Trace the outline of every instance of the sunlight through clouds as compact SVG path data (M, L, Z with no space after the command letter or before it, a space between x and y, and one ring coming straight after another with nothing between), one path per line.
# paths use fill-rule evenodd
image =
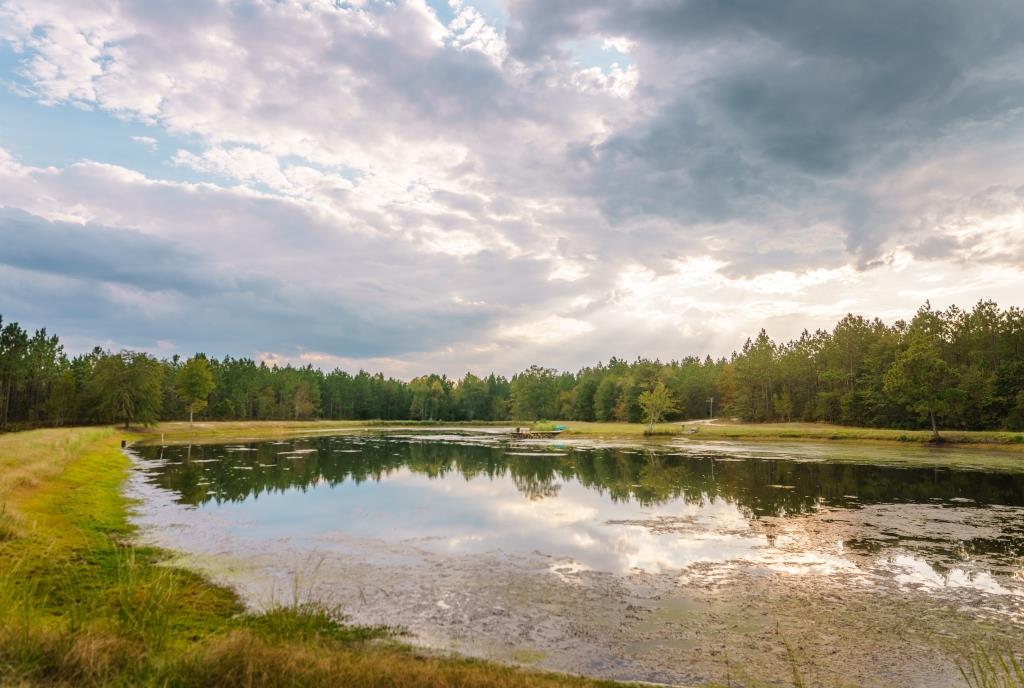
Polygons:
M921 2L906 6L907 17L933 17L935 31L912 31L908 20L877 36L875 13L818 6L773 13L688 3L594 2L587 10L532 0L366 3L252 2L154 5L138 0L69 4L55 0L0 0L7 103L34 102L89 139L98 117L144 127L123 134L135 157L34 150L32 164L13 152L37 124L25 117L0 130L0 204L48 222L72 222L90 231L157 238L183 252L202 248L203 266L221 278L175 292L182 308L202 311L212 330L188 338L152 322L131 335L136 346L171 339L185 352L204 347L214 354L271 351L289 361L311 349L340 360L387 360L397 371L438 365L510 372L531 361L571 368L616 354L674 357L704 351L723 356L763 326L782 339L852 312L905 318L929 296L938 306L987 298L1018 304L1024 273L1024 200L1018 160L1024 147L1024 105L1012 27L1024 25L1024 11L1012 6L989 7L1000 29L981 42L976 12L958 9L936 19ZM58 303L46 323L60 331L83 328L72 302ZM241 301L272 325L264 330L226 327ZM0 300L0 308L28 323L42 317L31 306ZM73 334L77 341L105 340L105 324L100 319ZM852 31L876 37L871 51L843 39ZM148 289L124 277L124 294ZM466 364L450 360L450 350L467 354Z

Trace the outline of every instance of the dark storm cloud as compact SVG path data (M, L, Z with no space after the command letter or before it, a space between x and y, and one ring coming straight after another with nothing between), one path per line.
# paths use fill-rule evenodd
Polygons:
M195 294L214 287L215 280L203 271L205 261L167 240L132 231L88 224L84 225L48 221L15 208L0 208L0 263L27 271L40 272L67 277L126 284L147 290L171 290Z
M359 294L376 292L380 307L368 310L348 302L334 290L319 288L315 272L300 284L290 284L269 276L235 271L168 241L133 230L48 221L18 209L0 207L0 268L3 272L0 310L9 320L35 313L48 313L44 322L35 323L103 342L115 331L120 342L142 347L163 339L179 339L191 348L218 354L237 353L242 346L270 351L315 350L356 357L398 354L440 346L451 336L468 334L490 321L488 312L463 312L443 305L421 310L392 308L402 297L388 280L360 279L356 287ZM295 228L298 224L295 212L277 211ZM264 212L275 212L266 202L255 204ZM435 326L440 319L447 323L442 330Z
M905 220L897 207L884 207L858 187L872 176L904 164L913 156L936 145L955 143L962 127L1014 117L1024 103L1023 4L994 0L971 3L922 1L841 3L802 1L637 0L600 3L517 0L511 3L510 49L525 60L560 55L569 41L596 34L627 37L638 43L635 56L644 79L638 95L648 99L648 117L594 147L575 150L586 192L600 199L609 218L616 222L647 213L687 222L756 218L766 210L766 200L794 211L812 208L818 219L832 219L846 228L848 249L866 261Z

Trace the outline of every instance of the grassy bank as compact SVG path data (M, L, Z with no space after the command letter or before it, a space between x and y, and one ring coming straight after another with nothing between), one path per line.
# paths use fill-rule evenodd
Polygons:
M0 436L0 685L222 686L582 686L615 685L565 676L534 673L478 661L426 656L392 640L381 630L340 625L331 611L306 601L257 615L246 613L233 593L194 574L165 566L164 552L131 544L132 531L120 489L130 464L119 448L122 433L106 428L42 430Z
M899 443L905 445L933 445L931 432L926 430L899 430L842 426L824 423L742 423L716 420L710 423L703 421L656 424L651 434L647 424L637 423L566 421L534 423L533 428L541 430L551 429L557 425L565 427L565 436L625 438L685 436L703 440L792 441L796 440ZM161 440L167 443L208 443L276 438L291 436L348 432L376 428L395 428L427 429L434 427L526 426L531 423L522 421L479 423L387 421L318 421L225 421L197 422L191 427L187 422L165 422L149 428L137 428L125 434L130 439L146 441ZM1024 433L1004 431L950 431L941 432L944 445L969 445L1024 450Z
M653 435L681 435L710 440L794 440L894 442L914 444L932 444L932 432L925 430L898 430L842 426L824 423L744 423L715 421L710 423L705 422L664 423L655 426ZM943 444L1017 447L1024 452L1024 433L1001 431L941 431ZM648 425L638 423L607 423L566 421L564 434L582 436L637 437L647 435Z

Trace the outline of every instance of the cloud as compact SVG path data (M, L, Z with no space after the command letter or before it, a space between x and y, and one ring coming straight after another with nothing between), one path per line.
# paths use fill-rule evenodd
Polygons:
M197 293L215 288L217 275L202 270L203 261L197 252L189 252L171 242L130 230L117 230L102 226L51 222L18 209L0 208L0 241L5 249L0 254L0 264L23 270L46 273L60 277L126 285L149 291L171 290Z
M159 145L158 140L152 137L144 136L131 136L130 139L154 152L158 149Z
M956 259L966 263L994 263L1021 266L1024 262L1024 187L1011 188L1003 186L994 186L938 209L930 216L922 217L917 242L910 242L908 248L916 257L930 260L939 259Z
M550 315L541 319L504 327L499 333L499 337L517 342L525 341L529 343L548 344L565 342L593 332L595 328L593 324L581 320L554 315Z
M777 230L800 225L806 216L838 226L846 236L845 248L863 263L875 259L917 216L899 200L867 192L865 180L917 164L921 157L968 146L976 152L972 165L983 167L987 151L1004 144L1008 127L1019 138L1024 89L1019 70L1024 58L1016 38L1024 25L1024 7L994 1L969 5L927 2L838 4L791 1L778 3L694 1L563 3L517 0L511 3L510 54L526 60L559 55L567 41L614 32L637 45L632 56L642 77L639 89L648 113L595 144L574 151L583 171L582 192L599 200L612 222L653 214L689 224L772 217Z
M1022 88L1024 9L1011 3L835 3L680 0L561 2L510 0L500 21L469 0L453 4L446 24L421 0L355 3L190 0L159 5L143 0L1 0L0 38L14 48L13 94L97 117L145 124L160 137L133 136L135 142L165 157L166 168L135 169L72 156L31 167L0 148L3 309L80 338L156 347L159 340L218 353L253 353L298 361L379 362L401 372L511 370L534 362L574 367L610 355L724 353L766 323L788 336L795 327L823 325L846 310L906 316L933 286L943 298L1014 297L1021 278ZM579 46L592 46L597 59L582 59Z
M64 170L23 167L12 161L0 180L0 239L6 247L0 258L10 280L58 290L61 296L51 300L27 296L25 289L10 292L1 305L8 318L26 310L38 313L38 322L56 328L70 321L77 332L103 341L112 329L134 344L167 339L220 355L245 351L310 349L348 357L407 355L444 346L447 342L484 336L500 317L545 302L530 295L546 285L550 262L535 258L510 259L486 249L469 253L450 247L429 247L431 260L423 261L425 247L421 236L396 237L348 227L313 204L236 188L153 181L119 167L81 162ZM75 314L80 311L96 314L85 326ZM551 299L565 298L557 289L549 290Z

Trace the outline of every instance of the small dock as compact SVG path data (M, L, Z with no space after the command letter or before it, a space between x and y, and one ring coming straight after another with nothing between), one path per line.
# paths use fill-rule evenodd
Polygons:
M560 428L551 430L533 430L528 427L516 427L511 431L511 436L516 439L527 439L550 438L555 437L563 432L564 428Z

